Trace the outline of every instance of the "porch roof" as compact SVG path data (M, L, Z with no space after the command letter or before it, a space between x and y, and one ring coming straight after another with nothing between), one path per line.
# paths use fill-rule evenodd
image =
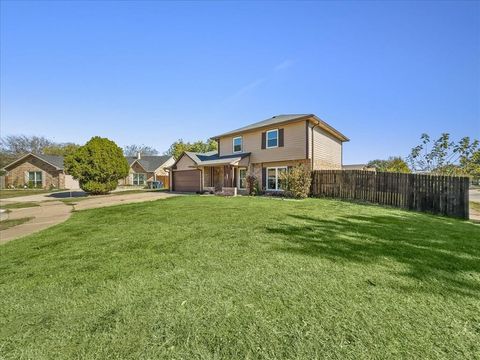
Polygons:
M187 155L191 158L196 162L197 166L204 166L227 165L235 165L241 160L246 157L250 156L250 153L242 153L226 155L220 156L217 152L213 153L214 152L208 153L195 153L187 152Z

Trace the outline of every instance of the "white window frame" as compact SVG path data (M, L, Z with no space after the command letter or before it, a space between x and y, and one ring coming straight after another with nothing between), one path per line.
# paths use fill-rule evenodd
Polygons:
M133 173L133 176L132 185L137 186L145 186L147 182L147 174L145 173ZM140 184L138 179L139 175L144 175L144 182L141 184ZM135 178L137 175L137 184L135 184Z
M242 190L246 190L247 189L246 185L244 188L241 187L241 180L240 171L244 170L245 172L245 184L246 184L247 172L247 168L239 168L238 171L238 185L237 183L238 189Z
M37 183L40 182L40 189L43 185L43 175L42 171L29 171L28 174L28 187L32 181L34 187L37 188ZM34 175L34 180L30 180L30 174L33 173ZM40 174L40 181L39 179L38 181L37 174Z
M272 129L274 130L270 130L266 131L266 140L265 138L266 143L266 145L265 143L267 149L274 148L278 148L279 142L279 129ZM269 146L268 143L268 134L275 132L276 132L276 145L274 146Z
M279 182L279 169L285 169L285 171L288 171L288 167L286 166L281 166L279 167L267 167L266 169L266 173L265 186L267 191L284 191L284 189L280 189L278 188ZM273 189L269 188L268 174L269 170L270 169L275 169L275 189Z
M234 137L232 140L232 152L235 153L239 153L243 152L243 140L242 136L237 136L239 137ZM235 151L235 141L236 139L240 139L240 149L239 151Z

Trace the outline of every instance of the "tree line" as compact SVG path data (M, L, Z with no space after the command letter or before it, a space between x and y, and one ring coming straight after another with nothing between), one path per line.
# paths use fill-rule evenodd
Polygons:
M464 137L457 141L452 140L449 133L444 133L437 139L433 139L425 133L420 136L420 144L412 148L408 156L404 159L398 156L392 157L385 160L376 159L369 162L366 167L372 167L379 171L385 172L420 173L428 173L440 175L467 176L475 178L480 178L480 155L479 140L468 137Z
M367 167L373 167L378 171L410 173L415 172L430 173L444 175L459 175L480 178L480 157L479 140L468 137L464 137L457 141L452 140L449 133L444 133L437 139L433 139L427 134L422 134L420 138L420 144L412 148L408 156L404 158L397 156L390 157L386 159L378 159L368 162ZM68 156L78 150L81 145L73 143L58 143L41 136L9 135L0 139L0 169L17 158L30 152L39 154ZM170 145L168 150L163 154L173 156L176 160L184 151L203 152L217 150L217 141L210 139L205 141L199 140L190 143L180 139ZM125 156L136 156L138 152L144 155L159 155L158 149L142 144L134 144L123 147L122 152Z
M22 156L29 153L49 155L67 156L77 150L81 145L69 142L65 143L59 143L42 136L9 135L4 137L0 138L0 169ZM164 155L169 155L178 158L184 151L201 152L207 152L218 149L216 141L210 139L205 141L199 140L200 141L188 142L180 139L171 144L168 150L164 152ZM159 151L153 147L142 144L133 144L125 146L122 150L124 156L135 156L139 153L145 156L152 155L158 155Z

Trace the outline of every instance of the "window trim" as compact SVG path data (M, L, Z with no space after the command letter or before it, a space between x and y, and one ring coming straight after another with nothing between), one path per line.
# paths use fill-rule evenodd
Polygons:
M285 169L285 171L288 171L288 166L280 166L276 167L267 167L266 170L265 189L268 191L284 191L284 189L280 189L278 188L279 180L279 174L278 169ZM268 175L269 169L275 169L275 189L270 189L269 186L268 179Z
M243 167L239 168L238 169L238 183L237 185L239 190L245 190L247 189L246 185L243 189L241 186L241 179L240 172L241 170L245 170L245 181L246 183L247 173L247 168Z
M243 137L241 136L237 136L232 139L232 153L242 153L243 151ZM240 139L240 149L239 151L235 151L235 141L236 139Z
M145 186L147 183L147 173L140 173L134 172L133 174L132 185L135 186ZM144 175L144 180L143 184L140 184L138 180L138 176L140 175ZM137 174L137 184L135 184L135 177Z
M43 185L43 172L41 171L29 171L28 174L28 185L30 186L31 182L36 189L38 187L37 183L40 183L40 187L44 186ZM34 180L30 180L30 174L34 173ZM38 174L40 174L40 180L38 180L37 175Z
M266 149L277 148L279 147L279 129L277 128L278 129L274 129L266 131L265 135L266 139L266 143L265 145ZM269 146L268 135L269 133L273 133L271 132L276 132L277 136L276 137L276 145L274 146Z

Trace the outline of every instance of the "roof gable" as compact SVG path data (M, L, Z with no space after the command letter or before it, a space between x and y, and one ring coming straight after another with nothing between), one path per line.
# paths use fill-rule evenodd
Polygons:
M8 170L13 167L18 163L30 156L32 156L52 166L56 169L59 170L63 170L64 168L64 160L63 156L51 155L28 153L4 167L7 171Z
M135 157L130 156L126 157L128 163L130 167L136 162L143 168L148 172L153 172L163 165L165 163L172 157L168 155L153 155L151 156L143 156L139 159Z

